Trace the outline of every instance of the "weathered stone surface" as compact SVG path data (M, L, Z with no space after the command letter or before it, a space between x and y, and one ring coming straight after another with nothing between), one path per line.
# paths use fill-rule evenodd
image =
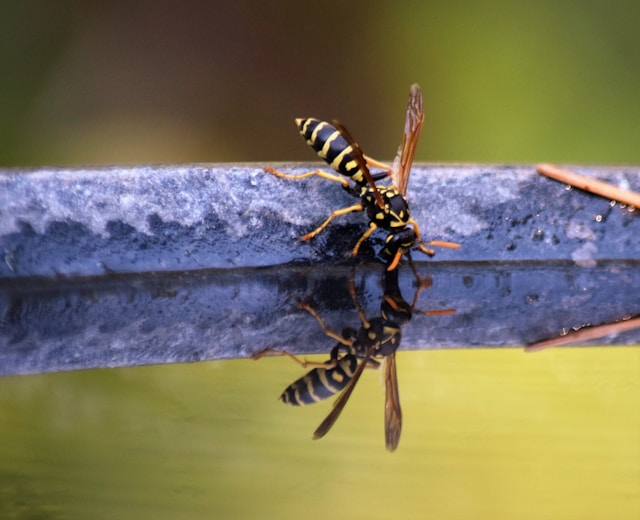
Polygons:
M349 258L349 251L367 225L364 214L353 214L336 219L324 233L306 243L298 238L321 223L333 209L351 205L355 201L336 184L316 177L297 182L279 179L264 173L260 166L188 165L79 169L54 169L17 173L0 173L0 248L4 261L0 262L0 278L40 276L78 276L201 269L267 266L303 261L325 265L338 263ZM526 261L571 260L585 265L598 260L637 259L640 242L640 219L637 213L604 200L540 176L533 167L428 165L415 167L409 187L410 207L426 238L460 242L461 250L439 249L435 261ZM622 187L640 190L640 170L631 168L577 168L578 172L599 177ZM385 238L380 231L362 252L369 259ZM308 170L311 166L285 168L294 173Z

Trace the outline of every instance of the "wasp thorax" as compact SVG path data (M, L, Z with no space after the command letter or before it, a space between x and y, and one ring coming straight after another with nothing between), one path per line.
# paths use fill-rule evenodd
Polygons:
M378 189L385 205L381 208L376 201L375 195L372 189L368 189L363 198L365 208L369 219L379 227L389 230L399 229L406 226L410 218L409 208L405 197L399 193L395 187L388 187L380 186Z

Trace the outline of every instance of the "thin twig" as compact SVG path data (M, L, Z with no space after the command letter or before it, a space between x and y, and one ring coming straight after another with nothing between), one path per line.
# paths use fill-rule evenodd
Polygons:
M617 334L637 328L640 328L640 317L635 318L613 323L590 327L586 327L570 333L531 344L525 347L525 352L530 353L539 351L550 347L566 345L577 342L582 342L607 336L613 334Z
M621 189L609 183L585 176L546 164L541 164L537 166L537 171L541 174L583 190L599 195L603 197L633 206L640 209L640 193L635 192L628 190Z

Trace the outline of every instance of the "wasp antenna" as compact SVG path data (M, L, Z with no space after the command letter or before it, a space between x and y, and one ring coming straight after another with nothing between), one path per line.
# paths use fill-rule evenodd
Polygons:
M458 249L460 248L460 244L451 242L443 241L430 241L426 243L437 247L441 247L453 249Z

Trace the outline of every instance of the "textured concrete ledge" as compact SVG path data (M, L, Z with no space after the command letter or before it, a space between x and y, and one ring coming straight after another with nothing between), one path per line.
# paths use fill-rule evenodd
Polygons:
M295 183L266 175L259 166L186 165L182 166L46 170L0 173L0 371L1 375L244 357L268 347L288 349L295 353L327 353L335 341L324 336L314 319L296 306L300 300L308 301L335 331L360 325L348 288L348 279L355 272L357 294L369 317L379 316L384 292L383 267L373 259L385 235L363 248L356 262L348 254L367 224L363 215L354 214L338 219L316 239L304 244L298 238L322 222L330 210L352 204L354 199L334 183L315 178ZM640 313L640 216L637 212L537 175L533 167L428 165L416 167L409 188L413 213L427 238L460 242L460 250L439 249L434 260L415 254L420 275L432 277L433 287L420 293L418 309L456 309L452 315L428 316L417 313L403 327L402 349L521 346L555 336L571 328L615 322ZM624 188L640 190L640 170L633 168L575 168L578 172L607 180ZM399 290L409 303L415 292L415 276L404 263L399 269ZM640 344L640 329L597 340L597 344ZM309 165L284 168L292 172L307 171Z
M360 213L339 218L316 239L304 244L298 238L321 223L332 209L350 205L355 201L336 184L316 177L297 182L278 179L264 173L259 165L186 165L1 171L0 174L0 279L40 276L92 276L108 274L267 266L297 262L333 264L348 260L349 251L366 226L366 218ZM533 166L423 165L414 168L409 188L410 207L426 238L454 241L463 245L460 250L439 249L435 261L528 261L569 260L583 265L599 260L638 259L640 229L639 214L577 189L568 190L561 184L538 175ZM578 172L612 182L621 187L640 190L640 168L574 168ZM380 232L362 249L363 259L371 258L385 236ZM293 173L305 171L317 165L282 168Z

